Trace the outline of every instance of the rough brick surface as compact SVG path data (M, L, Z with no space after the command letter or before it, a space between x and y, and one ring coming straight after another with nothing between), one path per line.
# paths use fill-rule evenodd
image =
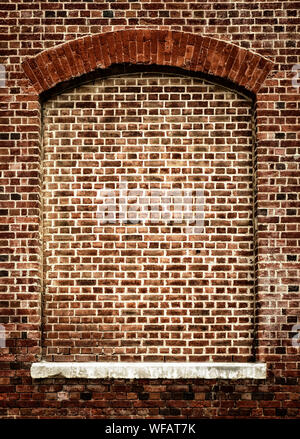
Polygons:
M6 333L5 347L1 347L0 417L184 417L300 417L299 378L300 348L294 343L297 332L295 325L300 322L299 299L299 87L293 86L293 66L299 62L299 1L217 1L97 2L51 1L29 2L13 0L1 3L1 45L0 62L6 67L6 84L0 88L1 190L0 322ZM53 88L72 97L74 84L79 87L81 79L99 81L103 68L110 77L121 71L114 66L122 62L123 73L143 76L142 69L156 65L177 67L185 78L185 87L215 76L218 85L248 91L255 95L255 116L256 140L254 145L253 166L249 166L249 136L245 152L233 151L230 169L238 170L234 163L245 161L243 180L248 216L252 200L248 193L251 173L254 179L254 220L253 240L245 242L248 249L252 242L255 251L254 278L254 359L267 362L268 376L266 381L242 380L233 383L229 380L206 381L202 380L67 380L62 378L32 381L29 371L31 364L41 358L43 347L59 349L49 345L49 308L40 306L46 302L49 259L47 255L43 276L42 263L46 248L47 225L42 223L44 196L41 177L49 170L42 155L42 108L38 94L48 99L43 105L45 111L62 98L50 95ZM217 151L211 151L208 159L196 157L192 160L208 160L214 171L204 175L229 176L232 182L234 174L224 174L225 166L217 167ZM251 285L245 287L245 278L238 289L245 289L243 302L248 315ZM75 122L84 134L76 148L84 141L91 144L90 129L82 128L83 120ZM58 321L72 305L66 302L66 308L60 306L50 325L59 325ZM188 161L193 153L182 140L182 161ZM85 107L77 108L78 114L71 116L71 107L66 109L66 117L79 118ZM214 265L233 264L225 254ZM232 269L220 271L220 276L241 275ZM250 280L249 256L245 256L245 273ZM203 285L206 294L214 294L215 285ZM120 155L129 138L135 141L140 137L126 137L123 145L117 146ZM250 338L243 338L237 349L247 348ZM85 165L73 167L75 177L78 169L95 169ZM178 125L190 124L186 113ZM206 85L209 94L214 95L216 86ZM128 98L120 94L120 110ZM83 159L101 162L104 158L88 157ZM160 70L160 80L171 73ZM226 189L214 187L214 182L207 192ZM120 231L120 242L129 246L129 242L121 240L125 233ZM221 139L232 140L240 138L224 135ZM216 212L211 211L210 221L216 220ZM229 193L226 204L234 206ZM101 115L92 114L98 124ZM83 250L81 240L75 251ZM197 110L197 100L189 110ZM112 240L105 250L112 251ZM189 255L191 261L202 256ZM207 256L212 256L213 249L209 247ZM185 105L191 99L181 97ZM249 124L249 112L243 124ZM112 154L106 161L116 161ZM228 231L231 240L237 235ZM73 130L70 136L62 139L72 140ZM179 159L163 157L165 161ZM51 190L46 202L52 199ZM230 102L237 102L235 94ZM92 111L91 104L84 110ZM71 158L77 163L80 157Z

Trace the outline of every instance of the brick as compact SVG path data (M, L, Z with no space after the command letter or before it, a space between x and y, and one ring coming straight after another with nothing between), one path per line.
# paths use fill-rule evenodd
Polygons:
M99 34L99 38L101 49L103 60L103 67L106 68L109 66L110 66L111 62L109 55L109 53L108 42L105 34L101 34L100 36Z
M98 67L102 67L104 66L102 58L103 58L100 42L98 33L97 35L92 35L92 42L94 53L94 54L96 61L96 66Z
M85 73L85 68L84 63L82 59L79 51L79 47L77 43L77 40L73 40L68 43L68 45L72 52L73 58L76 65L76 70L78 73L80 75L84 73Z

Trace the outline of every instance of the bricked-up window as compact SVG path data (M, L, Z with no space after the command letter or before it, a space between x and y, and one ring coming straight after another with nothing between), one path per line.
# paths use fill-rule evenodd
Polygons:
M150 72L101 78L50 98L43 106L44 187L43 191L44 291L43 305L44 331L44 360L60 361L250 361L252 356L254 275L253 271L252 102L238 93L197 78L161 73ZM188 232L185 224L178 222L140 221L135 224L122 220L104 223L99 217L102 189L116 191L124 181L133 189L153 190L158 189L201 191L204 219L201 228Z

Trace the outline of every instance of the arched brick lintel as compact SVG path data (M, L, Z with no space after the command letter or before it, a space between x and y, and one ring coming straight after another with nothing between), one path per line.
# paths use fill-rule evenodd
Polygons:
M204 36L183 32L163 30L133 29L90 35L64 43L58 46L45 50L33 57L25 60L22 65L25 72L37 93L40 94L54 87L58 84L91 72L99 68L105 69L114 64L123 64L158 65L178 67L186 70L204 73L228 80L237 85L253 93L257 93L273 66L273 62L259 55L227 42Z

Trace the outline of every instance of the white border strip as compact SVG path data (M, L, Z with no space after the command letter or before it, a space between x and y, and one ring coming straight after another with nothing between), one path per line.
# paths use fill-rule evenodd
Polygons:
M154 362L135 363L129 362L43 362L33 363L31 367L31 377L35 379L60 377L65 378L86 378L90 379L105 378L140 379L148 378L151 379L164 378L168 379L191 378L218 379L266 379L266 363L237 363L189 362L168 362L170 363Z

